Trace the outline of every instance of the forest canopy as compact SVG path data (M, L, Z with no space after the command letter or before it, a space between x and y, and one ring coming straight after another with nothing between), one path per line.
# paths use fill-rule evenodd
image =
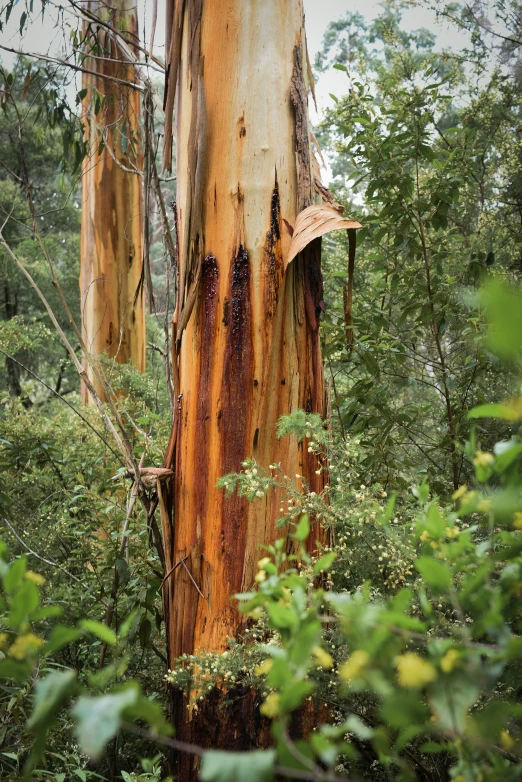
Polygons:
M152 30L144 30L132 3L75 3L58 11L68 40L57 55L10 46L14 29L24 33L55 5L6 1L0 14L0 84L0 778L7 780L179 780L272 782L279 779L492 782L522 777L522 85L521 81L522 9L515 1L469 4L419 1L414 11L427 25L412 29L407 1L383 0L372 19L351 8L328 24L319 53L307 52L302 2L169 0L164 21L154 3Z

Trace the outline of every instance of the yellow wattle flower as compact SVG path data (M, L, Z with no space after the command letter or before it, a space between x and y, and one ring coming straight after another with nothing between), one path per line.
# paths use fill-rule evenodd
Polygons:
M435 680L437 676L437 671L433 665L415 653L406 653L396 658L395 664L400 685L405 688L416 688L421 687Z
M37 585L40 586L44 584L46 579L42 575L31 570L27 570L25 573L25 578L30 581L31 581Z
M255 669L255 673L260 676L268 673L271 669L273 665L273 660L269 658L265 660L259 665Z
M22 660L26 658L30 654L35 652L38 648L44 644L44 639L43 639L31 632L18 636L14 643L11 646L8 651L8 655L15 659Z
M513 738L510 734L508 730L504 729L500 732L500 742L503 748L508 751L512 749L515 744L515 742Z
M320 667L327 669L331 669L333 666L333 659L331 655L325 650L322 647L318 646L312 649L312 653Z
M461 486L452 494L452 498L455 500L459 499L464 496L467 492L468 488L466 484L465 484Z
M370 656L365 650L355 650L340 668L339 673L340 678L345 681L350 681L360 677L363 673L365 668L370 661Z
M460 653L455 649L449 649L441 659L440 664L441 670L445 673L449 673L455 668L458 663L460 659Z
M472 463L476 466L486 467L490 465L494 460L494 456L491 452L476 451L475 457Z
M269 718L276 717L279 713L279 707L280 695L277 693L270 693L265 700L261 705L259 710L261 714Z

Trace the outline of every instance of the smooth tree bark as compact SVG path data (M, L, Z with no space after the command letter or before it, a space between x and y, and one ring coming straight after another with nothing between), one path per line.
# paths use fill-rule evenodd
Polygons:
M95 358L104 353L119 363L132 363L140 372L145 370L145 317L143 284L141 175L142 159L140 140L140 92L121 82L136 82L135 70L106 28L91 21L84 25L87 69L99 75L83 74L85 116L90 152L83 164L82 181L81 266L80 276L82 335L88 352ZM132 49L138 42L137 8L134 0L112 0L110 7L94 0L82 3L88 19L98 18L108 23L124 37ZM94 387L103 400L106 396L104 386L94 374L88 360L86 366ZM89 390L83 385L82 394L85 401L89 401Z
M275 439L278 417L297 409L325 414L325 398L318 322L323 305L319 239L315 239L290 263L286 264L297 215L314 202L314 192L308 114L307 60L302 0L171 0L167 5L167 49L165 167L170 167L172 115L175 102L177 185L178 296L173 322L175 411L171 440L164 466L173 469L174 479L159 483L167 573L163 589L170 668L174 668L178 655L205 650L223 651L242 626L232 594L251 589L263 546L285 533L274 528L280 501L274 494L250 504L235 495L229 500L215 487L219 476L241 469L242 460L252 455L264 468L277 461L289 477L303 476L311 490L320 491L323 485L315 456L293 438ZM184 696L175 693L173 717L178 736L207 745L245 749L267 739L254 707L254 695L248 694L227 709L218 709L218 692L196 711L187 708ZM179 779L196 779L195 759L183 755L175 768ZM309 543L325 539L324 532L315 526Z

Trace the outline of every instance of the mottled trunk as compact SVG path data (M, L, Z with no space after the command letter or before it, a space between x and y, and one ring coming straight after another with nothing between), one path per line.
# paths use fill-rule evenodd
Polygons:
M170 668L177 656L202 649L222 651L240 627L240 617L231 595L252 588L262 546L285 533L274 528L280 501L273 495L250 504L234 495L229 501L214 485L222 474L239 470L245 457L252 456L264 467L279 461L288 476L303 475L315 491L322 487L315 457L292 438L276 439L277 418L298 408L324 413L324 389L319 337L319 315L323 304L319 238L284 269L291 236L285 224L294 225L298 213L313 202L305 76L307 63L301 0L186 0L169 9L173 33L167 36L167 112L172 102L173 77L176 81L177 226L179 249L179 295L173 323L176 407L173 432L166 464L176 472L172 484L161 483L167 578L163 587ZM177 704L177 733L198 742L244 747L262 740L244 712L252 713L253 699L248 697L240 708L219 711L213 702L197 716ZM184 758L176 771L183 780L196 779L191 760ZM316 528L312 531L311 548L323 534ZM208 715L220 729L208 732Z
M130 82L136 82L133 66L120 60L128 60L102 26L96 28L95 37L88 37L85 45L90 48L95 41L101 49L86 59L86 67L99 75L83 74L83 87L88 89L84 102L90 152L83 165L82 189L81 264L80 283L82 323L82 333L88 351L94 356L105 353L119 363L131 363L142 372L145 368L145 325L142 274L143 262L142 253L141 176L134 171L141 169L140 132L140 92L108 77ZM138 28L136 7L134 0L115 0L108 7L92 0L83 3L87 11L110 24L122 34L131 48L138 42ZM104 389L88 368L93 384L101 398L105 397ZM85 401L89 400L88 389L83 385L82 394ZM97 95L104 97L102 101L97 100Z

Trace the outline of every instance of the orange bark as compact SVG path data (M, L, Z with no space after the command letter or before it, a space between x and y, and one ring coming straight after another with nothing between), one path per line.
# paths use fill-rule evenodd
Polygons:
M141 177L132 171L141 168L142 156L139 147L140 92L119 82L111 82L109 77L135 83L135 74L132 66L118 61L126 59L105 29L101 26L96 29L96 41L103 51L86 59L86 68L100 75L83 74L83 87L89 89L84 101L90 152L83 165L82 189L81 261L80 282L82 323L82 335L88 351L94 356L105 353L119 363L132 363L142 372L145 368L145 320L142 278L143 261L142 252ZM111 4L111 14L103 16L102 5L91 0L86 5L87 9L120 30L131 47L139 39L136 6L128 0L117 0ZM87 363L87 370L98 394L104 399L104 390ZM104 97L103 106L97 117L95 113L96 92ZM89 401L89 392L84 384L82 391L84 401ZM101 149L102 133L106 144Z
M278 417L298 408L324 413L324 391L318 327L322 300L319 241L314 242L283 271L291 237L282 220L294 224L297 214L313 201L305 82L306 60L301 0L245 3L241 0L195 1L184 3L177 88L177 215L179 246L179 294L174 322L178 404L167 466L176 471L169 504L169 488L162 484L167 571L183 558L186 564L174 570L165 585L170 659L200 649L222 650L238 629L238 613L229 596L252 586L261 547L283 533L274 529L279 503L275 496L250 504L236 497L228 500L214 487L220 475L241 469L242 459L251 455L263 466L280 461L287 475L303 474L313 490L320 482L314 457L292 439L276 440L275 431ZM171 36L171 51L177 47Z
M241 462L251 455L264 467L279 461L287 476L303 475L313 491L323 488L315 456L293 438L275 439L278 417L297 409L325 414L325 400L318 320L323 306L319 239L315 240L284 269L292 235L284 223L295 225L297 215L314 201L306 85L307 64L302 0L172 0L168 9L165 165L169 166L169 109L176 91L177 226L179 266L178 299L173 323L175 395L177 399L172 436L164 465L174 471L174 479L159 484L167 575L163 589L170 668L180 654L208 650L223 651L242 625L232 594L251 589L263 546L286 533L274 528L280 502L274 494L251 504L234 495L229 501L215 486L219 476L241 469ZM175 700L174 713L178 735L195 742L224 741L228 748L256 745L255 719L249 724L236 724L237 710L218 712L214 700L196 716ZM196 779L196 763L183 757L176 768L180 779ZM209 738L205 718L220 719L221 738ZM310 548L325 537L317 526L311 533ZM252 712L255 697L247 701Z

